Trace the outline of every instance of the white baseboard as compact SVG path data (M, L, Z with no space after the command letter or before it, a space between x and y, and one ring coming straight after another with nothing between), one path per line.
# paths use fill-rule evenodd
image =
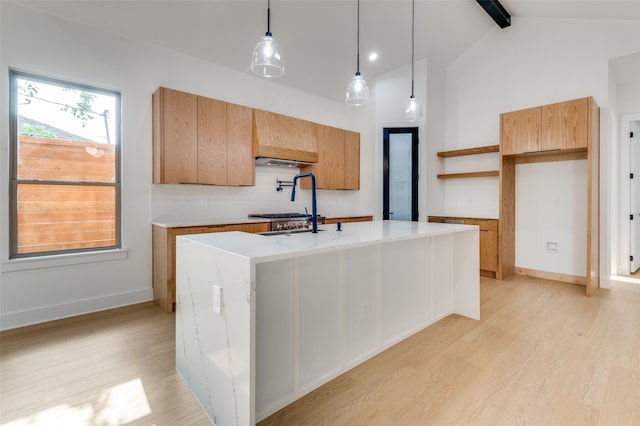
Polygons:
M15 312L4 313L0 314L0 331L76 316L144 302L153 300L153 292L152 288L148 288L94 298L74 301L62 304L44 306L32 309Z
M640 281L636 278L625 276L611 276L609 280L611 284L627 283L636 284L640 285Z

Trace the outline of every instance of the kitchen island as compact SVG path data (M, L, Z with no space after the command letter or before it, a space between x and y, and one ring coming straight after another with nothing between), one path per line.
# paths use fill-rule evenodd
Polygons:
M252 425L316 388L429 325L453 313L479 320L479 232L476 226L419 222L377 221L343 224L340 232L335 225L322 225L319 232L265 236L240 232L178 236L177 248L176 367L215 425Z

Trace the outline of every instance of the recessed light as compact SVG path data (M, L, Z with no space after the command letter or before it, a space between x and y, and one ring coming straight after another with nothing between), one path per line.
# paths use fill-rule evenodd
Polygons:
M375 62L378 58L378 54L375 52L371 52L368 57L368 58L370 62Z

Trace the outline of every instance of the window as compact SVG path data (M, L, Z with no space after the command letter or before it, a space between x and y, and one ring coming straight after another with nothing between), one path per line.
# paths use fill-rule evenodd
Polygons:
M10 76L11 152L10 232L11 258L29 257L120 248L120 127L120 94L114 92L12 71Z

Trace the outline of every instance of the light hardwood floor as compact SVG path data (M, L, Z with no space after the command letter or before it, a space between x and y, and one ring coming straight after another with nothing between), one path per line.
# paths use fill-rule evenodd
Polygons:
M584 297L584 287L518 276L503 281L481 278L482 321L475 321L457 316L448 317L348 372L260 423L265 425L640 425L640 285L620 284L610 290L596 290L591 298ZM146 304L0 333L0 418L3 425L79 425L208 425L208 419L174 370L174 315L168 315L152 304Z

